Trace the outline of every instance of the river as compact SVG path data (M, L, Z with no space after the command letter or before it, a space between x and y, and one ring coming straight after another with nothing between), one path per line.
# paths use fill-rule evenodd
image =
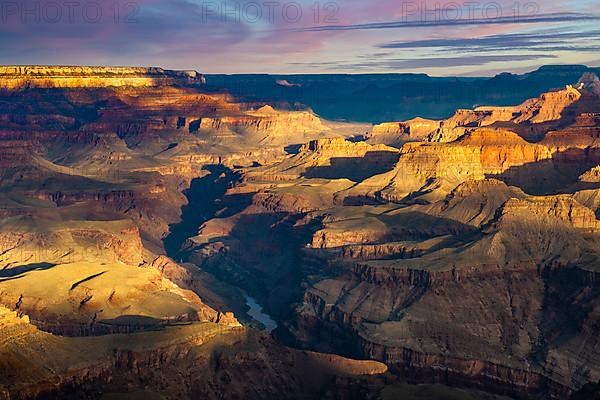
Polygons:
M261 305L257 303L255 299L247 295L245 295L246 304L249 308L248 315L256 321L260 323L264 326L264 331L271 332L277 328L277 322L272 319L268 314L264 313Z

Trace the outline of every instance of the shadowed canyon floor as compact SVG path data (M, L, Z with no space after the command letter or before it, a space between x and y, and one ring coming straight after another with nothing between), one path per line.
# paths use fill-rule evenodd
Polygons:
M279 398L382 399L575 399L593 392L600 379L600 220L600 79L588 71L571 83L515 105L462 108L444 120L417 118L374 125L324 120L308 108L292 110L243 101L217 89L199 73L137 68L30 67L0 68L0 398L51 398L264 399Z

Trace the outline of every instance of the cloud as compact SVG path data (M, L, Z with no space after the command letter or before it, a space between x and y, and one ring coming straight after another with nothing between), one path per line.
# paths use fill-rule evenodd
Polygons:
M43 11L46 4L55 3L47 0L39 1L28 0L17 4L20 9L33 9L40 3L38 15L33 14L23 20L20 14L3 16L7 23L0 23L0 44L3 50L3 61L16 63L95 64L106 63L155 65L180 59L199 59L200 54L216 53L225 48L231 48L248 40L253 27L246 23L223 23L219 16L204 14L200 4L191 0L172 0L165 2L150 0L138 1L135 9L125 8L127 3L115 2L120 7L118 15L112 10L113 3L100 3L101 16L97 21L85 14L84 7L87 2L81 2L70 22L67 8L63 8L61 18L53 23L46 19ZM129 21L124 20L129 14L133 15Z
M452 57L441 57L410 59L398 59L376 60L369 62L352 63L336 62L310 63L293 63L296 65L300 64L309 67L315 67L319 68L324 67L328 69L337 69L341 68L345 69L364 70L378 69L389 70L400 70L445 67L476 66L484 65L495 62L505 62L528 61L543 59L556 59L555 55L527 54L525 55L483 55Z
M285 87L302 87L302 84L294 83L292 83L285 79L281 80L276 80L276 84Z
M61 21L54 23L29 17L23 22L19 13L9 16L6 24L0 14L0 47L2 51L2 63L29 64L150 65L181 69L191 68L210 73L249 73L253 72L300 73L311 65L320 65L325 73L346 65L351 72L354 65L390 70L397 66L414 65L412 59L428 60L448 58L448 65L463 64L453 58L470 57L486 52L485 56L505 57L516 48L527 55L562 52L560 62L566 62L584 52L598 52L598 32L591 38L571 32L585 24L593 25L599 17L573 12L557 13L566 9L596 11L592 7L579 5L580 0L561 0L543 5L545 13L529 18L512 18L474 19L454 21L408 21L402 3L395 0L380 0L373 2L358 0L338 0L339 9L334 16L340 23L327 24L330 11L323 9L325 2L320 3L321 11L317 22L312 9L315 0L296 0L305 13L297 24L281 18L282 5L274 22L266 21L266 12L260 21L254 23L243 18L239 21L230 16L224 20L219 13L206 13L202 6L209 2L230 9L238 2L242 8L255 2L248 0L203 1L199 0L136 0L138 10L126 9L127 2L94 2L102 7L103 15L96 23L82 18L82 7L93 0L83 0L76 13L75 21L69 22L64 10ZM64 4L53 0L13 0L19 7L30 9L36 5ZM514 33L523 27L538 29L557 26L557 32L533 33ZM505 11L514 4L514 0L497 0ZM437 0L424 0L418 4L431 9ZM119 21L114 21L113 4L120 6ZM135 23L124 23L123 19L133 10ZM457 66L455 70L447 69L448 74L462 73L463 68ZM391 42L389 29L405 28L393 32L395 41ZM442 61L423 61L422 65L437 65ZM596 58L593 54L579 61ZM478 64L486 59L471 59ZM453 51L451 55L439 53Z
M377 47L384 49L413 49L440 48L458 51L503 50L527 49L530 50L543 49L548 50L552 49L559 50L577 50L579 43L582 47L586 47L579 41L586 40L595 40L600 39L600 30L593 31L565 32L549 32L505 34L493 35L476 38L442 38L394 42L382 44ZM588 48L595 49L595 45ZM547 45L560 45L551 47Z
M451 27L456 26L481 25L518 24L528 24L551 23L582 21L595 21L600 20L600 16L590 14L576 13L549 13L545 14L541 14L531 17L516 17L480 18L458 19L454 20L450 19L424 20L401 20L395 21L345 25L335 25L315 26L306 28L292 29L294 31L310 31L314 32L331 31L363 30L386 29L440 27L447 26Z

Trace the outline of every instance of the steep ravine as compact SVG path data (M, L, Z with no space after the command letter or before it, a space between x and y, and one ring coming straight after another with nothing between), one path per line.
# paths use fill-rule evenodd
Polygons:
M187 239L196 235L201 224L215 217L220 208L216 202L225 195L227 188L238 180L238 176L231 170L223 165L213 165L203 168L210 173L202 177L192 180L190 187L183 192L189 202L181 208L181 221L177 224L170 225L170 232L163 242L167 255L176 260L182 260L185 256L181 251L184 244Z
M200 227L203 223L211 219L226 216L240 211L247 203L242 199L236 199L224 205L222 201L228 189L239 180L238 174L224 165L212 165L204 168L209 174L192 181L190 187L183 192L189 202L181 208L181 222L170 226L170 234L164 239L163 244L168 256L180 262L187 262L189 255L185 246L188 239L197 235ZM209 285L217 280L218 288L213 288L228 306L239 316L241 320L253 326L261 327L270 332L276 328L277 324L254 298L245 293L246 288L238 284L215 275L203 269L204 277L209 277L210 281L205 284ZM211 304L210 299L206 301Z

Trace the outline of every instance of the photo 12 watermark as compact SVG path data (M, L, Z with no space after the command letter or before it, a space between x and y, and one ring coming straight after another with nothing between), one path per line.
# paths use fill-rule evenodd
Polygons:
M336 2L326 2L322 3L316 2L309 5L303 5L297 2L277 2L273 1L259 2L221 2L207 1L201 3L201 18L203 23L219 21L225 23L231 22L240 23L276 23L278 22L296 24L302 22L318 24L335 24L339 23L338 15L340 11L340 5Z
M401 22L441 22L464 21L471 21L497 19L513 19L517 22L523 19L535 17L540 11L539 3L533 2L503 4L494 1L490 2L480 2L468 1L466 2L453 2L428 4L424 2L403 2L399 4L402 17Z
M0 8L0 22L4 24L19 22L23 24L34 23L45 23L49 24L68 23L74 24L79 22L92 23L100 23L101 21L128 24L140 23L139 15L140 9L138 3L130 1L120 2L101 2L91 1L87 2L71 1L58 2L48 1L21 2L17 1L2 1Z

